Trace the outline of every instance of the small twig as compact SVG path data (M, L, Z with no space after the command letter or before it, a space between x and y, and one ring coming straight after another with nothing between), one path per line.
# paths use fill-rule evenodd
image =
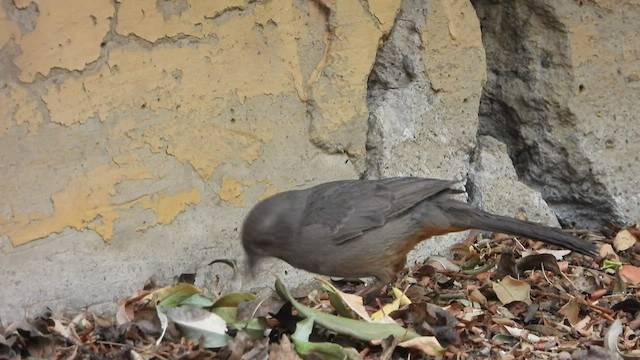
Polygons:
M566 295L549 293L541 291L534 291L536 296L544 296L557 298L563 300L567 302L573 299L580 305L585 306L602 316L609 321L613 322L616 320L611 316L614 312L610 309L591 304L583 299L579 297L568 296Z
M578 290L578 288L576 286L568 276L561 271L560 272L561 276L568 281L573 288L574 290Z
M545 267L544 268L544 263L540 263L543 276L548 283L548 284L553 285L551 281L548 278L546 274Z
M128 347L128 345L127 344L123 344L109 341L103 341L99 340L94 342L104 345L107 345L119 347Z

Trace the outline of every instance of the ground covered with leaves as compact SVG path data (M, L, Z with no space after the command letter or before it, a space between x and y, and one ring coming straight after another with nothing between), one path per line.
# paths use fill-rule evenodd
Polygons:
M209 296L188 282L161 287L149 282L136 294L119 302L117 315L111 317L85 312L70 314L49 314L0 327L0 359L39 358L72 359L432 359L640 359L640 227L635 226L605 234L583 231L577 234L601 245L600 258L592 259L563 250L547 250L541 243L497 234L485 239L473 231L466 242L453 246L449 257L431 257L424 264L406 269L380 296L366 304L357 294L364 284L317 279L318 288L302 298L295 298L279 279L274 286L255 293L239 292Z

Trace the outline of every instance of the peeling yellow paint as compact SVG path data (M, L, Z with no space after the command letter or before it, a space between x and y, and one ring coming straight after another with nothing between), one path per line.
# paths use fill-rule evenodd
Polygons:
M274 124L258 120L250 124L237 124L232 130L218 118L227 103L235 99L240 101L262 95L276 96L292 90L292 84L302 78L300 66L291 59L297 59L296 43L289 40L300 31L295 21L298 11L292 8L285 11L277 4L270 3L265 5L255 5L261 10L244 17L232 19L216 32L218 40L215 44L196 44L180 48L160 46L151 49L129 48L114 49L110 52L108 66L103 66L98 72L51 86L43 99L47 105L52 121L65 125L82 123L95 114L104 120L108 118L114 110L139 109L156 112L169 111L175 115L172 120L152 124L142 133L136 131L126 134L134 140L149 144L153 151L167 153L192 166L204 179L208 179L216 168L230 159L239 157L249 164L256 160L262 153L262 146L272 138L276 128ZM80 99L78 106L67 107L69 98ZM256 24L268 24L271 20L275 25L256 28ZM208 107L202 105L214 100Z
M442 97L443 101L458 103L464 99L477 95L486 77L486 72L468 71L476 68L478 63L482 63L486 61L481 39L479 20L471 3L465 0L454 0L439 2L430 2L426 20L426 25L421 34L424 50L425 68L434 90L446 92L447 96Z
M82 124L95 115L94 105L84 89L83 79L72 77L67 79L59 85L49 87L47 93L42 98L51 116L51 121L62 125L69 126L75 124ZM69 99L74 99L74 106L69 106Z
M115 186L120 182L126 180L151 178L149 169L130 166L118 166L114 164L106 164L96 167L84 176L75 178L61 191L52 195L51 199L54 210L52 217L46 217L42 214L14 214L12 218L2 221L2 233L8 235L14 245L19 245L35 239L41 238L53 233L61 232L64 228L69 227L79 230L87 228L99 216L102 221L102 225L91 225L92 229L106 240L110 240L113 232L113 222L117 217L115 213L120 208L129 207L129 204L112 204L110 198L115 192Z
M381 24L382 25L381 30L385 32L389 31L395 20L397 13L399 9L400 1L378 0L368 0L369 8L370 12L374 15Z
M112 240L115 221L120 217L120 213L138 204L156 213L157 221L143 229L159 224L167 224L189 205L199 203L200 199L199 191L194 189L174 195L146 194L130 200L116 203L110 199L117 194L115 186L125 181L149 179L153 177L152 171L139 163L138 159L133 156L122 156L115 162L97 166L83 176L72 179L63 190L52 195L53 213L50 217L40 213L15 214L10 218L0 218L0 235L7 235L15 246L56 233L68 228L93 230L106 241Z
M200 191L194 188L190 190L181 192L175 195L166 195L154 194L143 197L139 202L144 208L153 210L156 214L157 220L153 223L138 228L139 231L143 231L158 224L170 224L179 214L185 210L188 205L200 203Z
M39 10L35 29L31 32L23 35L18 43L23 53L14 60L16 66L21 69L20 81L32 82L38 72L46 76L52 68L57 67L72 70L83 70L89 62L96 61L100 53L102 40L109 30L110 17L114 14L114 8L110 0L97 0L93 1L77 0L66 0L63 7L55 0L34 0Z
M222 181L218 195L222 200L236 207L240 208L245 206L244 189L241 182L238 179L226 176L222 176Z
M333 144L342 150L354 154L363 154L366 130L366 120L368 112L366 104L366 80L373 64L380 39L390 30L393 23L388 21L379 24L370 17L361 3L356 1L337 1L331 3L331 17L330 21L333 32L325 59L324 68L318 69L315 74L321 74L311 86L311 92L320 116L314 119L310 133L313 140L326 144ZM400 6L399 0L383 2L377 2L373 8L378 19L389 19L396 14ZM349 132L351 139L347 144L339 138ZM353 133L362 133L363 137L353 144Z
M209 180L222 166L253 165L264 153L273 154L272 140L284 141L289 136L302 136L294 143L303 144L307 139L308 128L304 102L312 101L319 114L310 131L326 141L338 140L352 154L363 153L366 133L366 81L381 37L390 30L401 1L374 0L368 5L357 2L330 2L330 17L314 3L225 1L221 2L191 1L179 14L163 14L154 0L119 2L115 31L123 36L133 35L156 43L142 45L137 41L111 43L105 61L87 70L85 64L97 60L115 8L110 1L88 2L74 0L63 7L56 6L51 0L36 0L39 11L35 30L16 40L23 53L15 61L22 81L33 81L37 73L48 74L54 66L82 72L57 76L42 82L43 109L26 87L15 91L5 89L0 96L0 105L8 104L0 129L1 134L15 124L25 124L36 135L46 112L57 134L92 132L92 141L103 131L108 137L99 141L106 149L95 149L93 142L81 149L81 139L74 141L76 160L89 154L81 170L60 160L52 167L46 153L35 152L20 166L31 166L44 176L53 176L54 171L69 171L52 192L50 208L40 195L38 204L22 208L20 202L28 195L12 193L5 219L0 219L0 234L6 234L16 246L70 228L95 231L107 241L112 238L115 224L126 210L136 207L151 210L157 217L156 222L138 229L168 223L189 205L200 202L200 193L195 190L174 189L169 193L148 193L131 185L166 179L155 161L167 155L194 168L200 179ZM233 206L245 206L245 189L253 185L246 179L223 177L219 197ZM276 193L276 188L270 182L265 188L265 196ZM105 157L126 154L105 164ZM10 159L19 164L19 154L14 153ZM16 6L28 6L28 1L17 1ZM7 183L6 188L16 189L15 183ZM155 42L160 39L174 36L178 38ZM88 122L97 116L102 122ZM315 54L311 59L307 55L309 49ZM296 118L286 117L295 112Z
M225 11L244 8L245 0L227 0L205 1L201 0L189 1L189 6L180 13L167 18L156 6L156 0L137 0L135 1L123 1L120 5L118 13L118 23L116 28L117 32L123 35L134 34L152 42L165 37L172 37L180 34L198 37L202 37L213 32L216 26L212 20Z

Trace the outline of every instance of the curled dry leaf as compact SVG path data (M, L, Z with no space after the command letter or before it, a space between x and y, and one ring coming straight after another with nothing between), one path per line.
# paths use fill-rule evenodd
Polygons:
M371 315L371 319L375 322L386 323L395 323L395 321L388 316L392 312L398 310L402 306L410 304L411 302L402 291L394 287L392 289L395 298L393 302L386 304L379 310Z
M535 254L520 259L517 264L517 268L521 273L525 271L532 270L541 270L550 271L558 275L561 275L561 271L557 262L556 257L550 254Z
M516 328L508 326L504 326L505 330L507 331L509 335L516 338L520 338L530 343L535 343L540 342L541 338L538 336L530 333L528 330Z
M618 318L611 326L605 335L604 344L606 349L614 352L619 353L618 344L618 337L622 334L623 330L622 322Z
M564 316L568 320L570 324L575 326L580 320L579 315L579 307L577 301L574 299L572 299L564 305L558 312Z

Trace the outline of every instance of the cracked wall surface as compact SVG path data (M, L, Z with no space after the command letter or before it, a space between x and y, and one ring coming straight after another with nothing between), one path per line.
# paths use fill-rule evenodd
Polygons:
M292 2L288 4L196 1L181 7L170 2L142 1L114 5L110 2L74 2L71 13L47 1L38 1L34 30L21 33L5 12L3 19L20 54L12 60L17 69L13 83L4 89L6 146L19 138L32 143L34 150L2 154L15 169L41 163L34 172L16 171L16 177L3 180L2 187L10 196L2 215L3 232L16 246L69 228L94 230L105 240L110 241L120 210L137 205L157 213L159 223L167 223L167 211L156 207L164 201L146 202L147 197L161 197L182 205L181 211L171 211L175 215L200 201L201 187L213 178L221 179L225 166L249 168L275 141L275 131L308 127L306 116L296 118L284 110L289 106L307 109L306 103L313 101L312 137L317 144L335 146L356 157L363 154L366 79L371 63L361 59L371 59L383 34L390 29L398 3L374 2L367 9L359 3L333 4ZM165 191L148 194L133 184L161 179L171 170L147 160L170 157L193 169L201 186L175 184ZM59 178L46 189L41 189L30 204L23 204L24 188L38 186L42 176ZM42 146L46 128L76 136L86 133L85 137ZM270 110L281 115L277 121L264 114L247 113L250 108L258 108L271 99ZM327 135L345 128L358 128L359 136L347 131L346 139L337 141ZM235 205L245 205L238 198L219 197ZM224 177L221 186L228 188L231 177ZM237 185L236 192L253 186ZM22 9L28 4L5 5ZM355 12L362 21L350 20ZM334 90L345 92L338 97Z
M92 2L74 1L61 7L52 1L4 1L0 9L1 80L0 97L0 189L4 201L0 204L1 286L18 294L4 304L10 308L36 309L38 304L79 306L111 301L114 294L125 295L151 276L169 279L185 267L218 257L242 258L237 229L247 208L258 200L282 190L328 180L357 177L362 168L366 135L366 82L379 42L391 30L400 1L343 2L179 1ZM31 270L40 265L58 273L65 282L46 286L32 280L47 276ZM80 296L65 297L71 287ZM67 257L77 259L73 265L61 260Z

